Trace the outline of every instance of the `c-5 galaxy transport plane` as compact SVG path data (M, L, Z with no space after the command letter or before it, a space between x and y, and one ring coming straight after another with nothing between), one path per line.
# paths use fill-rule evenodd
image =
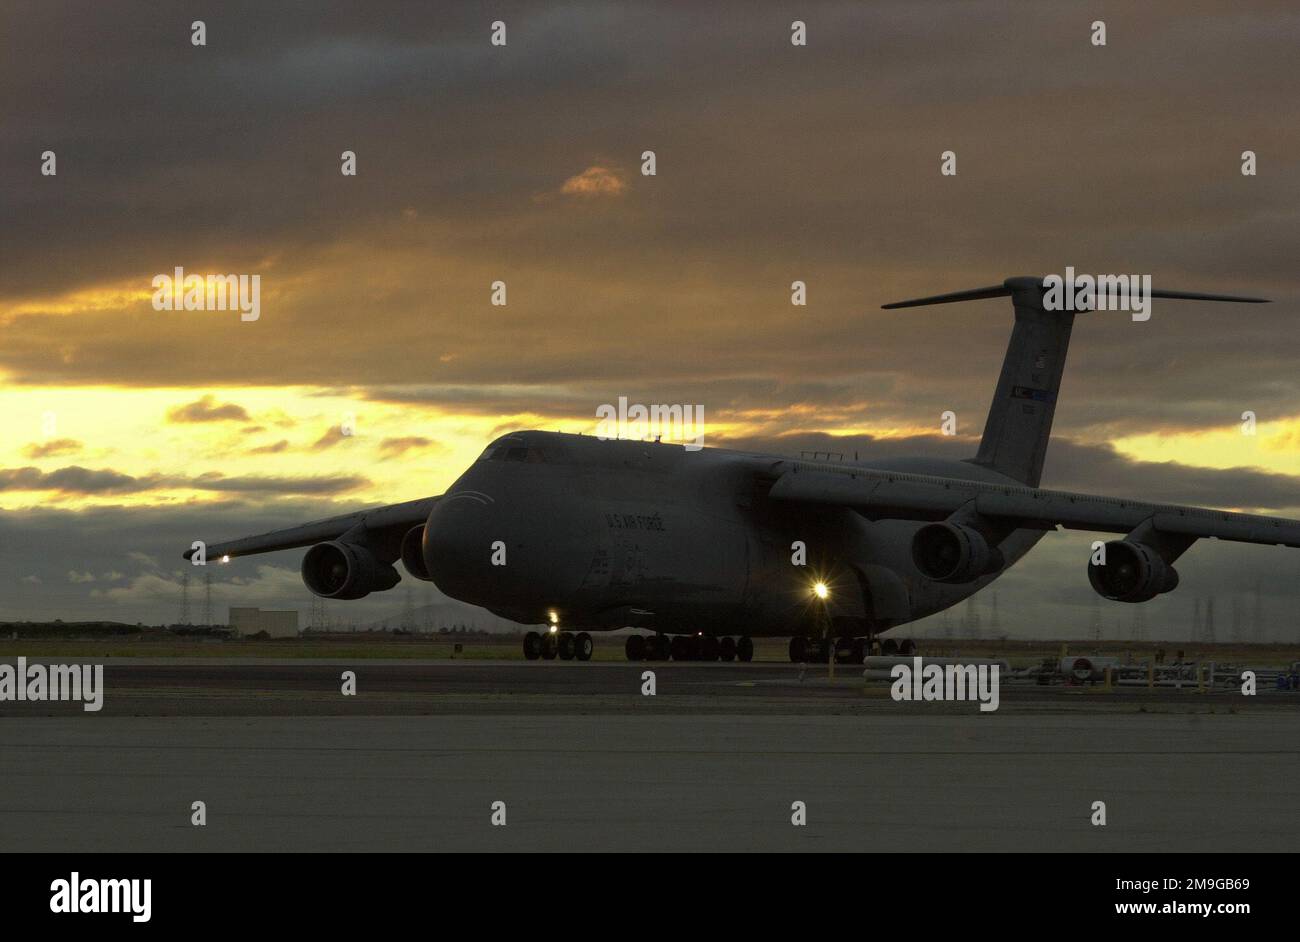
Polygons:
M891 308L1010 296L1015 323L978 452L966 461L925 458L828 462L764 454L534 431L511 433L493 442L446 493L209 546L208 557L236 557L307 546L301 570L308 589L326 599L357 599L398 584L397 559L413 578L434 582L446 594L521 623L548 627L525 635L525 657L590 659L593 632L635 626L655 632L627 637L627 658L751 659L754 637L791 635L790 658L861 660L879 635L958 603L993 582L1055 527L1120 534L1087 560L1089 582L1106 599L1140 604L1177 587L1176 560L1199 538L1300 547L1300 521L1042 489L1039 485L1075 311L1047 309L1043 278L1012 278L997 286L887 305ZM1252 302L1256 299L1153 290L1156 298ZM913 642L882 639L883 652L911 653Z

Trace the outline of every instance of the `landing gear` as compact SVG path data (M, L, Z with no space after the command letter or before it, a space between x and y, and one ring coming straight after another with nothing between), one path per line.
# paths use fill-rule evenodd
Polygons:
M827 663L833 654L836 663L845 664L862 664L868 649L868 639L855 637L841 636L832 641L827 639L813 639L802 636L792 636L789 646L789 656L792 663Z
M589 633L581 632L575 636L574 653L576 658L580 661L589 661L594 651L594 642Z
M641 635L630 635L625 642L625 653L628 661L639 661L648 659L647 654L647 642L645 637Z
M559 652L559 644L557 634L549 632L541 636L541 657L546 660L554 660Z
M651 637L630 635L625 643L625 653L628 661L657 660L721 662L750 661L753 656L753 640L746 636L739 637L704 635L677 635L670 637L660 634ZM580 647L578 657L582 659Z
M916 652L916 647L915 642L911 639L905 639L899 644L898 653L903 656L913 656Z
M887 639L881 642L881 654L884 656L893 656L899 654L899 647L897 642L893 639Z
M794 636L790 638L789 649L789 658L792 663L801 663L806 662L808 646L807 639L802 636Z
M542 655L543 642L541 634L535 631L528 631L524 637L523 644L523 651L524 655L527 660L538 660Z
M560 632L558 636L558 654L561 660L573 660L575 653L575 640L574 635L569 632Z

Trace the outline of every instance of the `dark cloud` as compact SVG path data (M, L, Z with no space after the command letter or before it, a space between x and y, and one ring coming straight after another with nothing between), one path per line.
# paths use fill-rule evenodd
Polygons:
M167 411L167 420L172 423L195 423L225 421L249 421L250 417L244 408L234 403L218 404L213 395L205 395L200 399L182 406L175 407Z
M289 448L289 442L283 439L272 444L250 448L248 454L274 454L283 452Z
M192 489L230 493L287 494L309 495L318 494L342 494L358 490L369 483L365 477L354 475L303 477L244 476L231 478L215 471L189 478L179 476L155 474L138 477L106 469L94 469L72 466L46 473L34 467L0 470L0 491L55 491L64 494L89 495L112 495L176 489Z
M426 449L437 445L433 440L420 436L403 436L383 439L378 448L383 461L403 455L409 451Z
M60 438L41 443L33 443L24 447L23 453L27 458L36 459L63 456L76 453L84 447L82 442L67 438Z

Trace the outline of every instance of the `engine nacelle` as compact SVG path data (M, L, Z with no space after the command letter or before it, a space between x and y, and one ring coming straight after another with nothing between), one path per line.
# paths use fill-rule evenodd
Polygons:
M922 574L933 580L948 583L966 583L1001 568L1004 561L1002 554L996 547L991 547L982 534L974 528L957 523L944 522L925 525L918 530L912 542L913 561Z
M1156 550L1146 544L1128 540L1118 540L1104 543L1105 565L1099 565L1089 562L1088 575L1090 583L1097 593L1110 600L1134 603L1149 601L1157 595L1172 591L1179 583L1178 573L1170 564L1166 563Z
M304 556L302 568L303 581L314 594L324 598L351 600L363 598L372 592L390 589L400 581L400 576L392 565L377 559L366 547L336 540L313 545Z
M430 575L425 561L423 547L423 540L425 532L425 525L421 524L408 531L403 538L400 551L400 557L404 567L409 574L417 579L430 582L434 581Z

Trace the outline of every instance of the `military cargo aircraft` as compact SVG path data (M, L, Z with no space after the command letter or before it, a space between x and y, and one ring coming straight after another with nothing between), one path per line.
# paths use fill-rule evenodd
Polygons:
M1075 314L1089 309L1048 310L1045 278L1018 277L990 287L884 305L893 308L1000 297L1011 297L1015 322L978 452L970 459L906 458L835 461L538 431L513 432L494 441L445 494L357 512L206 547L207 556L232 558L308 546L301 573L309 590L326 599L358 599L399 583L398 559L410 577L433 582L448 595L525 625L542 626L524 636L525 657L588 660L594 651L591 633L637 626L624 645L628 659L750 660L755 637L791 636L790 659L858 661L869 651L911 653L915 644L879 636L964 600L1000 577L1051 529L1068 528L1123 535L1095 546L1087 562L1088 581L1103 598L1137 604L1174 590L1180 581L1174 563L1199 538L1300 547L1300 521L1043 489L1039 484ZM1155 290L1152 298L1260 303L1260 299Z

